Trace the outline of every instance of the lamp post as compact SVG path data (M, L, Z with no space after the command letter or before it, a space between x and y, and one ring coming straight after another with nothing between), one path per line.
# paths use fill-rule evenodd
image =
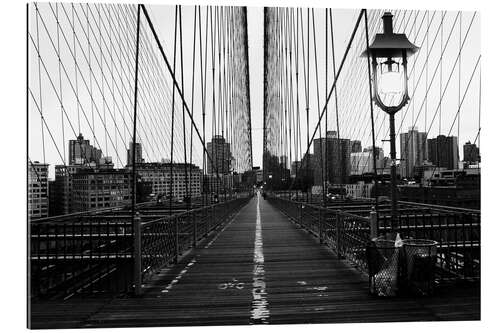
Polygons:
M383 33L376 34L375 38L371 45L363 52L362 56L371 58L373 77L374 102L381 109L389 115L390 127L390 147L391 169L391 230L395 232L398 228L397 192L396 177L396 157L395 124L394 118L396 113L404 107L409 102L408 88L407 65L407 58L413 55L419 48L410 42L405 34L397 34L393 32L393 15L389 12L385 12L382 17L383 23Z

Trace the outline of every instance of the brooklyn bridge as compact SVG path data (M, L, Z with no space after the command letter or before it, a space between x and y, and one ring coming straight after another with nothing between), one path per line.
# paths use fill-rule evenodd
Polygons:
M309 8L123 5L115 4L32 3L28 6L28 327L35 328L162 326L480 320L481 219L480 200L481 58L479 47L479 21L477 13L425 10L344 10Z

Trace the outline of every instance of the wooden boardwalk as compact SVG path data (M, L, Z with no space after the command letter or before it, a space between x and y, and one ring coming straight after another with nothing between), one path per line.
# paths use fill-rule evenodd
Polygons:
M143 297L122 296L103 300L69 300L65 302L32 303L32 328L65 327L108 327L255 324L330 323L357 322L458 320L476 320L480 318L480 299L479 286L466 286L447 290L441 288L435 296L426 298L378 298L368 294L367 278L344 261L339 259L327 248L318 244L317 240L294 224L262 198L256 197L247 205L215 236L184 257L175 268L162 271L154 280L145 286Z

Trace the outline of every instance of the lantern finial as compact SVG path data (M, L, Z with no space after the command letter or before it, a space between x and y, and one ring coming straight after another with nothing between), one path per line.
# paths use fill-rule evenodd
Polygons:
M383 23L384 34L388 35L392 35L393 33L393 19L392 21L393 16L391 12L385 12L383 16L382 15Z

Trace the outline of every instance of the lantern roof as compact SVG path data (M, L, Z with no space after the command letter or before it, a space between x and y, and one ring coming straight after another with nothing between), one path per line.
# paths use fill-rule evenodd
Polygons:
M362 53L361 56L365 57L373 53L378 57L386 57L388 58L393 57L395 58L402 57L403 50L406 50L407 57L409 57L418 51L419 47L410 42L405 34L399 34L393 33L392 26L392 19L393 15L389 12L386 12L382 18L384 22L384 33L377 33L369 48Z

